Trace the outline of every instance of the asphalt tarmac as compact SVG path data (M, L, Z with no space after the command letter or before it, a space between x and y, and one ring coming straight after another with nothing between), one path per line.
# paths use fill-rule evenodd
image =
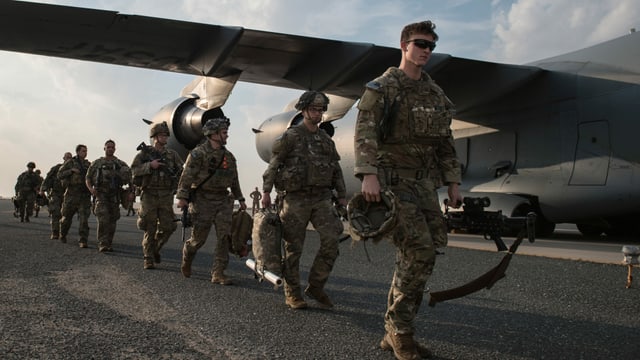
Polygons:
M192 277L186 280L179 272L181 240L179 227L163 251L163 260L156 270L144 270L140 243L142 234L135 226L136 217L123 216L119 222L112 253L99 253L96 246L95 217L90 220L91 233L88 250L77 247L77 220L73 224L68 243L50 240L46 208L30 223L20 223L12 214L12 206L8 200L0 200L0 359L394 359L393 354L380 349L387 292L393 269L394 247L385 243L365 245L371 260L367 260L363 244L342 243L339 257L326 289L336 306L330 310L321 309L310 299L310 309L293 311L285 305L282 291L267 282L258 282L245 264L245 259L232 258L227 273L236 283L232 286L215 285L209 281L215 239L213 233L195 258ZM640 283L634 282L630 289L625 288L627 269L621 264L551 258L517 253L513 258L504 278L490 289L429 307L427 292L416 322L417 339L429 346L437 359L637 359L640 353ZM461 285L486 272L501 260L505 254L451 246L439 257L428 287L437 291ZM302 275L304 280L317 246L317 235L309 230L302 262Z

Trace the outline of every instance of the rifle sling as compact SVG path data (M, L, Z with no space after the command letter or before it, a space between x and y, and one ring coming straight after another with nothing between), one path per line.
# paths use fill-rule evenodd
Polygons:
M205 183L214 175L216 171L220 166L223 162L225 157L225 153L223 150L223 153L219 162L217 165L209 175L192 190L192 193L194 193ZM221 148L224 150L224 147Z
M434 307L438 302L442 302L453 299L459 298L476 292L484 288L489 289L498 281L506 276L505 272L513 255L522 241L526 233L524 229L519 232L517 238L507 252L499 264L481 276L461 286L454 288L430 293L429 307Z

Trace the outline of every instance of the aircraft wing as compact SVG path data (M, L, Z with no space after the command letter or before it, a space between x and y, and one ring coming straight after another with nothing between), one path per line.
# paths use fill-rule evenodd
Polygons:
M537 61L530 64L544 69L578 74L584 76L605 79L633 84L640 84L640 63L638 60L640 57L640 32L633 31L632 33L589 47L561 55Z
M399 49L367 44L299 36L253 30L237 27L205 24L126 14L110 11L15 1L0 2L0 34L0 49L11 51L168 71L226 79L304 90L314 89L351 99L359 98L366 83L383 72L390 66L397 66L400 59ZM521 85L541 70L533 67L506 65L463 59L444 54L433 54L427 69L457 105L459 112L499 96Z
M370 75L382 73L389 64L397 63L400 58L399 50L370 44L329 40L245 29L240 27L213 25L125 14L109 11L24 2L4 1L0 4L0 32L5 35L0 38L0 49L4 50L168 71L221 78L239 75L242 81L298 89L321 89L332 94L357 99L362 92L363 84Z

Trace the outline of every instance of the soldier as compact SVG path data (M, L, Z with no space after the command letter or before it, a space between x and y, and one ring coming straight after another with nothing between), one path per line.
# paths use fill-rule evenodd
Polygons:
M53 240L59 239L61 212L62 202L64 194L64 189L61 182L57 177L58 171L62 165L61 163L55 165L50 169L45 178L41 187L40 191L43 196L46 194L48 198L48 208L50 215L51 234L50 238ZM63 154L63 162L64 162L72 158L72 154L69 151Z
M259 209L260 203L261 198L262 200L262 195L258 189L258 187L255 187L255 190L249 195L252 199L252 215L255 215L256 211L260 210Z
M144 231L142 242L143 258L143 269L151 269L155 268L154 262L160 264L161 260L160 250L177 228L173 206L173 197L176 191L179 178L182 172L183 162L177 152L166 147L170 133L167 122L154 124L150 129L150 137L153 142L151 146L143 146L134 158L132 165L133 181L137 191L140 191L140 205L137 223L138 229Z
M127 202L127 208L126 206L127 211L126 216L131 216L135 215L135 211L134 206L136 195L135 196L137 189L136 191L135 186L132 186L130 190L130 196L129 194L130 201Z
M37 175L39 184L38 188L36 191L36 197L34 198L34 202L32 207L34 212L34 217L38 217L41 206L39 202L39 195L41 191L40 187L44 180L42 176L41 175L41 170L37 169L33 172Z
M89 232L88 218L91 212L91 194L85 183L86 173L91 163L86 159L87 153L87 149L86 145L80 144L75 147L76 155L64 162L58 171L57 176L65 190L61 212L62 212L62 217L60 221L60 230L59 234L61 242L66 243L68 233L72 224L73 217L77 212L79 223L79 244L80 248L87 248Z
M332 202L332 190L336 191L339 204L346 207L346 190L342 172L339 162L340 158L334 143L328 134L318 127L330 101L325 94L315 91L307 91L301 95L295 107L303 115L303 120L298 124L291 127L276 141L268 168L263 175L263 191L262 206L268 208L271 204L270 193L275 184L278 192L284 192L280 216L283 224L284 258L285 302L292 309L306 308L307 304L302 296L299 269L300 258L302 253L307 224L311 222L320 235L320 246L309 273L308 285L304 291L306 295L328 308L334 306L324 288L339 252L339 237L344 229Z
M29 218L33 211L36 196L41 184L41 177L34 172L36 166L34 162L28 162L27 166L27 170L19 175L15 187L16 199L20 220L22 222L30 222Z
M105 156L98 159L91 163L86 173L85 182L88 189L96 201L94 208L94 213L97 220L97 239L99 252L109 252L113 251L112 244L116 228L117 221L120 217L120 208L122 187L129 184L131 179L131 171L128 165L123 161L114 156L116 145L113 140L107 140L104 145Z
M198 249L204 245L213 223L216 231L216 248L211 281L216 284L229 285L233 283L224 273L229 261L229 252L231 236L231 226L234 198L238 200L242 211L246 210L246 204L240 188L237 169L237 163L233 154L225 148L228 138L229 118L223 117L208 120L203 127L203 133L208 140L191 151L185 162L185 168L179 182L176 197L178 201L177 206L182 209L188 206L193 225L190 239L184 243L181 270L184 277L191 277L191 265ZM232 197L227 189L231 190Z
M454 105L423 69L431 55L438 37L434 30L435 26L430 20L407 25L402 31L400 44L402 56L399 68L391 67L383 75L367 84L365 91L358 105L359 111L354 140L356 162L354 172L362 181L361 190L366 202L379 202L381 190L391 190L399 200L398 224L390 236L397 249L395 270L389 293L386 313L384 319L386 332L379 346L386 350L393 350L397 359L414 359L431 356L429 349L414 340L414 320L421 304L426 283L435 263L435 246L429 225L432 217L440 214L434 179L441 179L448 187L448 195L453 205L462 201L458 187L461 180L460 167L457 159L450 127Z

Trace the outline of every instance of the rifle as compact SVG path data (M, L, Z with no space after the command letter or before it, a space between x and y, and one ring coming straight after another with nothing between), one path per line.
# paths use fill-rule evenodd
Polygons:
M201 183L199 183L196 187L191 189L189 193L189 198L187 199L187 203L191 203L195 196L196 191L215 174L216 171L220 166L225 158L224 153L220 161L215 168L211 169L212 168L208 168L209 174ZM188 210L188 206L182 207L182 214L180 220L179 220L182 224L182 239L183 243L185 242L186 228L191 227L192 225L191 217ZM143 141L138 147L146 146Z
M165 171L169 174L169 176L177 180L179 174L174 170L176 169L166 166L168 162L166 158L152 146L146 144L143 140L136 148L137 151L142 151L146 156L143 162L145 163L157 160L161 163L161 167L163 167Z
M332 199L333 205L341 221L348 221L348 219L347 208L343 205L338 202L338 199L336 195L332 195ZM339 237L338 242L341 243L351 238L352 237L348 234L344 234L344 233Z
M483 289L490 289L498 281L506 276L505 272L512 258L526 235L531 243L535 241L535 220L537 215L533 212L529 212L526 217L507 219L500 211L492 212L482 210L490 205L489 197L483 198L465 198L463 202L465 203L464 211L458 211L456 216L453 216L453 224L459 228L483 230L486 238L489 233L495 241L499 251L503 251L500 245L504 246L507 252L499 264L481 276L461 286L454 288L430 293L429 307L434 307L437 303L465 296ZM501 231L514 223L520 227L517 237L508 250L500 238ZM445 212L447 224L451 224L452 213L447 208Z
M535 219L535 213L532 212L523 217L508 217L503 215L501 210L495 211L489 211L483 210L491 204L489 197L465 197L463 201L463 211L449 211L448 199L444 199L445 211L444 215L448 230L461 230L473 233L482 233L485 239L494 241L498 251L507 251L508 249L502 239L502 234L506 232L517 232L522 229L525 229L529 242L533 243L535 239L535 228L533 218Z
M185 241L186 233L186 229L191 227L192 225L191 217L188 210L188 206L186 206L182 208L182 214L179 220L181 222L182 228L182 238L183 244Z

